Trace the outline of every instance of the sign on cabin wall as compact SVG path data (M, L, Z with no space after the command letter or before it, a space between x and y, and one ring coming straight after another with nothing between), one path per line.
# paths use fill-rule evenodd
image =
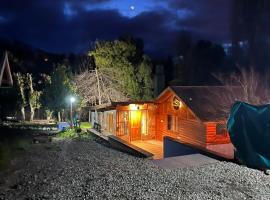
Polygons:
M173 99L173 100L172 104L174 109L176 110L180 110L179 109L181 106L181 101L175 96Z

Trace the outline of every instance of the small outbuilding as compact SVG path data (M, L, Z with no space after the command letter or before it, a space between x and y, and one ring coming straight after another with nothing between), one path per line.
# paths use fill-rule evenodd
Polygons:
M155 117L156 105L152 102L119 102L115 103L108 105L91 107L91 122L93 126L97 126L99 123L101 131L105 134L110 135L114 135L128 142L139 140L150 140L156 138L156 133L155 124L156 122Z

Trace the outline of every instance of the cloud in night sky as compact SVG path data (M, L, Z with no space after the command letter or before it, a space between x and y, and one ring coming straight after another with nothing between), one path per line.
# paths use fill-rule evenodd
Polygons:
M54 52L83 52L89 49L91 42L97 40L104 40L115 39L122 35L129 34L143 39L145 43L145 50L153 54L162 54L165 56L174 53L176 49L175 44L181 31L190 31L199 39L210 39L220 43L229 40L229 34L230 0L122 0L59 0L55 1L33 0L5 0L0 2L0 37L4 37L23 41L37 47Z

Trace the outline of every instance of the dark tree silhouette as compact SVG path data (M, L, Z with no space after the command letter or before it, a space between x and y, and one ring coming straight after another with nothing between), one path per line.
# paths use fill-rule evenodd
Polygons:
M260 67L265 65L269 60L267 60L267 52L269 49L269 45L267 44L267 40L269 33L269 24L270 8L270 4L268 0L234 0L233 3L231 22L232 51L233 59L240 65Z
M218 69L223 65L225 54L223 47L219 45L213 43L209 41L200 40L187 52L186 56L183 57L182 66L182 75L185 80L186 85L212 84L216 84L213 78L210 74L214 72Z

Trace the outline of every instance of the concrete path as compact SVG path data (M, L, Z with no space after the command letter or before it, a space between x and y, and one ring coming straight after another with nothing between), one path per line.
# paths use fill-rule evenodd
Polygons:
M167 158L160 160L153 160L153 163L163 168L168 169L178 169L190 167L196 167L211 164L219 162L219 161L209 157L205 156L201 154L190 154L192 155L188 155L173 157Z

